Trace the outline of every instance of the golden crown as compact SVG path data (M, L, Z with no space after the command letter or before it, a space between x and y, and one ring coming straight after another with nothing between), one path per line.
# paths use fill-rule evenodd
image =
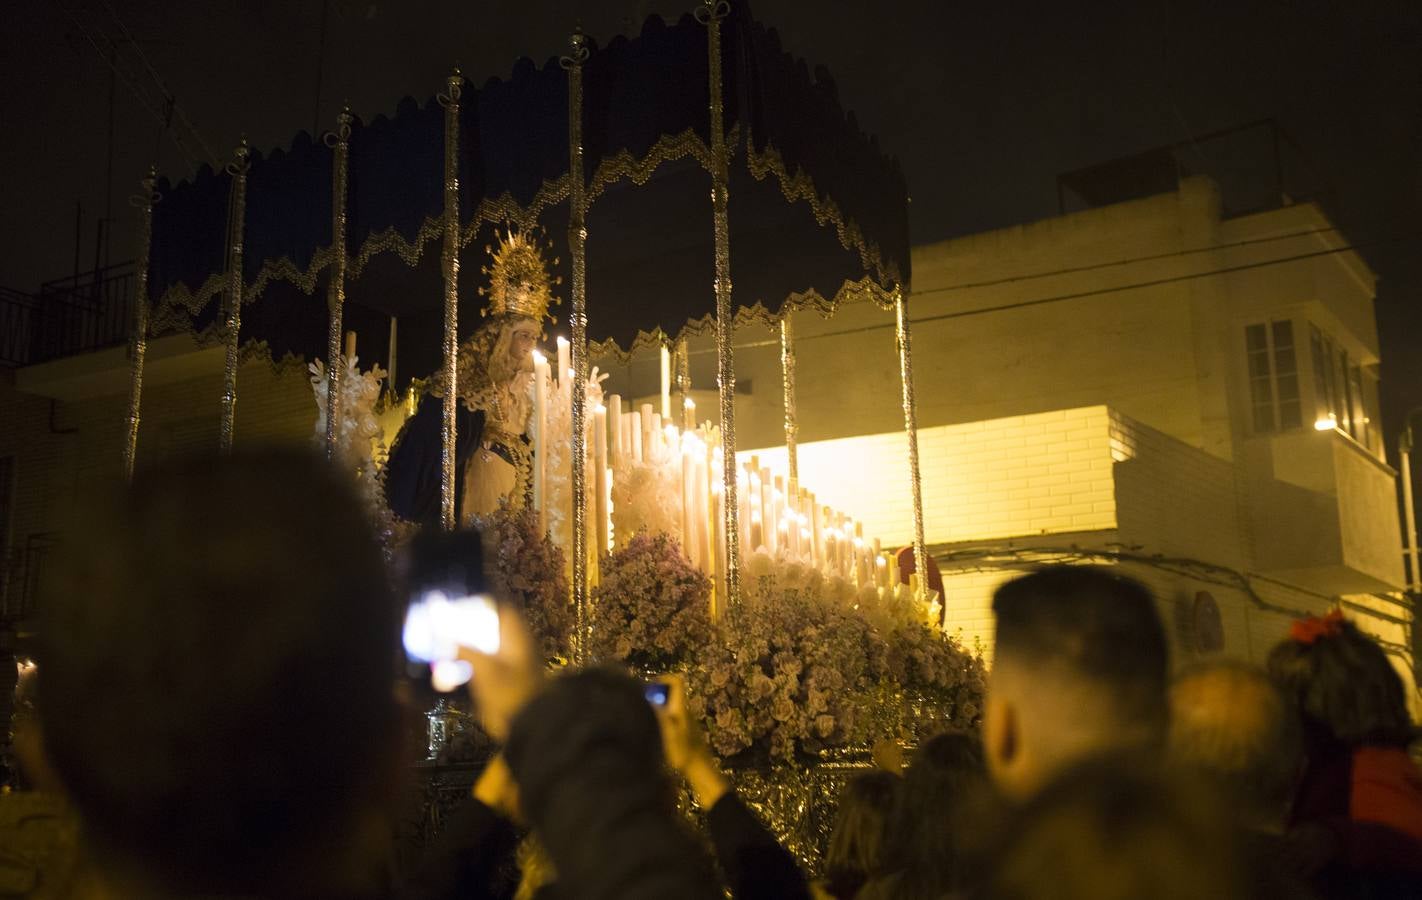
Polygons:
M480 295L490 298L484 314L495 317L510 314L542 321L546 315L552 321L557 321L548 315L549 306L558 302L552 295L552 287L561 283L561 278L551 277L536 237L509 228L499 237L497 247L485 246L485 252L492 260L480 270L489 278L489 286L479 288Z

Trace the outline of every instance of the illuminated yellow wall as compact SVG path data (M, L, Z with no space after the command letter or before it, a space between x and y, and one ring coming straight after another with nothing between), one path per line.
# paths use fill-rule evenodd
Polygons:
M1116 509L1113 484L1111 418L1106 406L1094 406L979 422L923 428L919 433L926 542L939 544L1017 536L1093 531L1116 528ZM799 444L801 485L816 492L817 499L864 522L866 535L878 537L891 547L912 542L912 513L905 435L900 431ZM741 453L742 460L757 454L764 464L784 472L785 449L781 447Z

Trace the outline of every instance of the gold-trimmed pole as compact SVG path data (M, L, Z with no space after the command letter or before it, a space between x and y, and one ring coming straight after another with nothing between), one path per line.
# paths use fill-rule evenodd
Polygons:
M582 133L582 67L589 55L587 41L579 28L569 38L569 53L560 59L561 66L568 72L569 98L568 112L570 181L569 245L571 272L571 309L570 318L572 366L571 417L572 544L573 594L576 632L573 649L576 663L582 664L588 661L591 633L589 602L589 553L587 529L586 425L586 384L588 376L586 290L586 183L583 160Z
M138 209L140 218L139 237L135 271L133 331L130 344L131 383L123 459L124 481L131 481L134 473L140 421L142 386L148 333L149 271L151 248L153 206L162 199L155 189L157 180L156 167L151 167L141 182L143 192L130 198L130 204Z
M245 224L245 196L249 154L245 136L236 151L234 161L226 167L232 178L228 225L229 241L227 263L227 313L225 327L226 352L219 438L219 448L222 453L229 453L233 447L241 312L243 289L243 248Z
M731 295L728 201L729 162L724 123L720 22L730 13L728 0L704 0L694 15L707 29L710 90L709 94L715 277L717 373L723 452L723 492L727 566L725 576L727 609L734 611L740 604L740 542L737 489L735 410L734 322Z
M460 236L459 208L458 152L459 106L463 78L456 67L447 79L447 91L438 97L445 111L444 194L443 228L444 238L442 263L444 278L444 332L442 344L445 395L443 399L443 413L441 435L441 473L440 477L441 523L446 531L456 528L455 506L456 472L456 416L459 399L457 379L458 330L458 287Z
M685 336L676 341L674 353L675 361L675 382L679 397L680 413L683 429L689 431L695 429L695 420L694 405L691 399L691 385L689 352L689 342Z
M928 591L928 574L921 486L921 476L911 353L910 328L902 287L896 287L894 294L896 321L896 341L899 359L902 387L902 405L907 439L913 511L915 571L918 575L919 599L926 599Z
M792 318L793 310L786 308L782 313L780 321L780 332L785 438L787 450L787 495L793 504L799 495L798 454L797 448L798 426L796 390L796 359Z
M331 272L328 289L328 326L326 447L328 460L335 457L340 425L340 383L343 372L342 347L343 312L348 255L346 249L348 159L349 140L353 118L347 106L338 114L336 130L325 135L324 142L333 149Z

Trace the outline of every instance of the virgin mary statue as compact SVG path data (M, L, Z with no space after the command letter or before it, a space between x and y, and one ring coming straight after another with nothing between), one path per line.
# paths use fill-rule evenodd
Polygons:
M530 489L531 455L528 431L532 409L533 353L551 302L551 280L538 246L525 235L511 230L501 237L490 264L483 270L489 276L487 321L458 349L456 379L456 519L462 524L496 511L505 500L513 509L522 506ZM392 447L386 471L386 498L392 512L408 521L433 524L440 520L441 427L444 405L449 396L443 370L434 377L415 414L404 424Z

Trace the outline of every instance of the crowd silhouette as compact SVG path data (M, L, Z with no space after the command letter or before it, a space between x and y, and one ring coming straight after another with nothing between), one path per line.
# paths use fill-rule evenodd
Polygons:
M982 898L986 900L1422 897L1422 775L1407 750L1417 737L1400 678L1377 643L1337 613L1298 620L1262 666L1227 659L1172 671L1156 600L1143 585L1108 568L1058 565L1023 574L996 591L994 653L980 731L941 733L913 747L905 766L889 751L844 787L825 856L807 871L741 797L688 710L687 683L671 675L653 704L642 681L608 667L550 671L516 608L499 607L497 649L458 651L479 722L498 748L417 864L394 864L392 823L409 775L418 710L399 638L408 595L421 588L479 591L484 572L477 533L421 536L401 565L388 565L359 500L325 462L294 451L266 450L188 459L141 472L128 488L96 500L79 521L44 601L34 714L16 718L14 748L29 789L0 796L0 894L46 897L479 898ZM698 813L678 808L683 789Z

